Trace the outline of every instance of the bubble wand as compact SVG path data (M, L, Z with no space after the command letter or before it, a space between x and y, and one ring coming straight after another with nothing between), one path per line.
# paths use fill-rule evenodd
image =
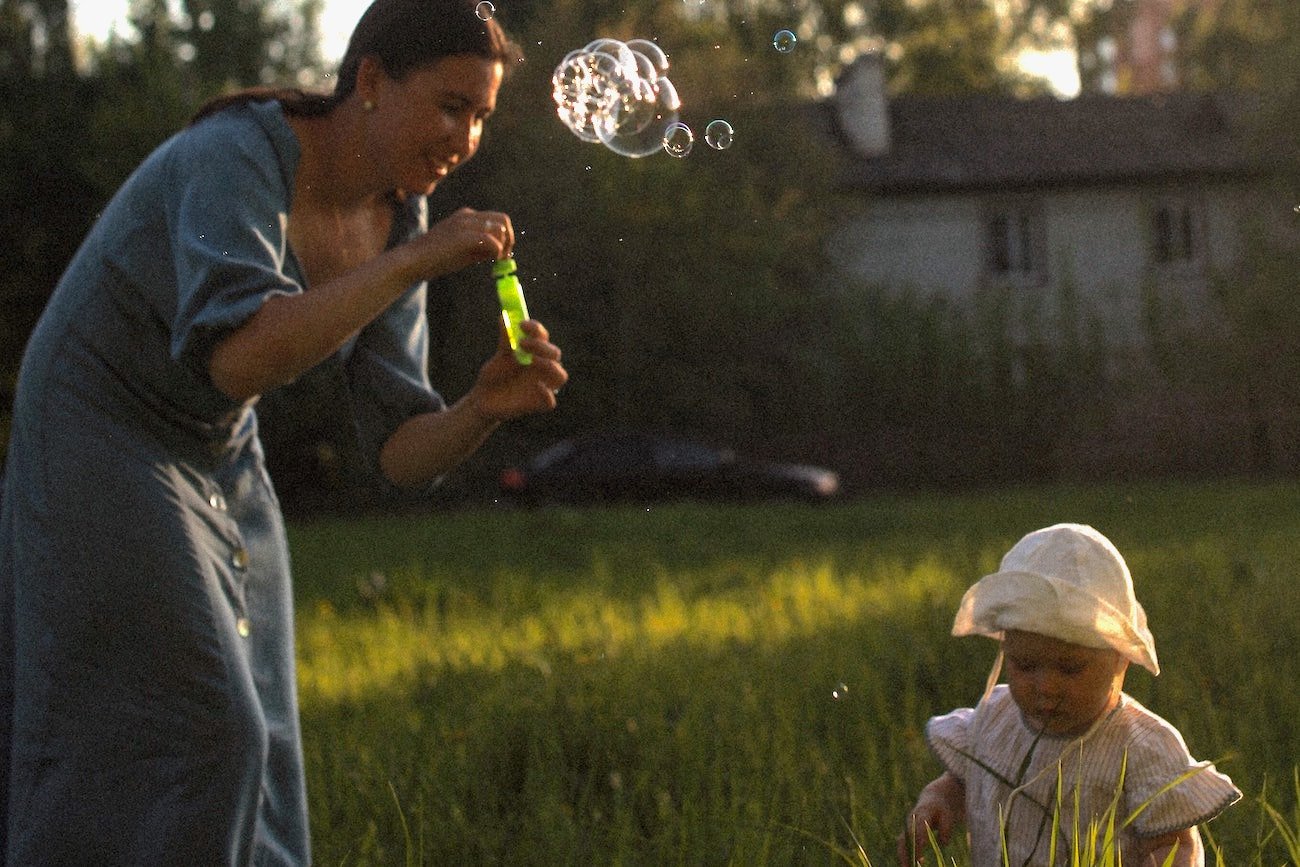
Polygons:
M503 319L507 331L510 347L514 353L516 360L522 365L530 365L533 355L519 348L524 335L520 324L529 318L522 287L518 279L516 262L512 256L495 260L492 270Z

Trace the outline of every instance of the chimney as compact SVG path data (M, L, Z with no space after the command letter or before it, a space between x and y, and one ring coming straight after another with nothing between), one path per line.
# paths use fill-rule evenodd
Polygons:
M883 57L877 50L859 55L837 80L834 98L839 127L855 151L864 158L881 157L890 151L890 129Z

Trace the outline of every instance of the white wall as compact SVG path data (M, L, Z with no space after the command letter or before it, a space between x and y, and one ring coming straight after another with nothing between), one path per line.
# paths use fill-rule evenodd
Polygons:
M1241 256L1241 234L1252 212L1261 213L1268 205L1259 191L1223 184L1194 187L1174 185L1121 188L1084 188L1053 191L1031 196L1037 204L1049 272L1047 285L1021 287L1028 301L1050 304L1063 280L1070 280L1090 309L1101 316L1114 336L1140 339L1141 287L1153 276L1167 287L1194 297L1204 292L1207 273L1230 268ZM859 215L850 218L829 239L829 253L834 263L855 281L895 288L910 287L959 299L971 299L984 280L986 194L937 194L873 199ZM1188 265L1159 267L1152 262L1152 210L1166 196L1193 203L1203 260Z

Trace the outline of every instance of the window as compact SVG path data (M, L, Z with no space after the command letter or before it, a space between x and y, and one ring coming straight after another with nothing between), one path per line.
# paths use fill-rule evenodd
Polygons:
M1017 283L1036 284L1045 280L1046 271L1040 208L1033 202L1001 202L987 208L985 219L986 271L990 277Z
M1170 198L1157 203L1152 212L1151 224L1152 258L1157 265L1174 266L1184 263L1193 263L1200 258L1200 243L1197 218L1192 203L1184 198Z

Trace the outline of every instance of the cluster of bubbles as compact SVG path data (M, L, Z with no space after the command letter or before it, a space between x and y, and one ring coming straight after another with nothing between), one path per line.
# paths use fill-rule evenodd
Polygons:
M576 136L584 141L601 143L616 153L631 157L644 157L666 148L669 137L680 136L678 116L681 103L676 90L666 73L669 65L667 57L659 46L649 40L635 39L626 42L602 37L566 55L557 66L552 76L553 96L559 117Z
M616 153L631 157L645 157L662 150L675 157L686 157L694 146L696 136L689 126L679 120L680 98L667 74L668 58L657 44L646 39L618 40L604 37L566 55L557 66L552 76L553 96L560 119L581 140L600 143ZM706 143L714 149L723 150L731 146L735 132L726 120L714 120L706 130Z

